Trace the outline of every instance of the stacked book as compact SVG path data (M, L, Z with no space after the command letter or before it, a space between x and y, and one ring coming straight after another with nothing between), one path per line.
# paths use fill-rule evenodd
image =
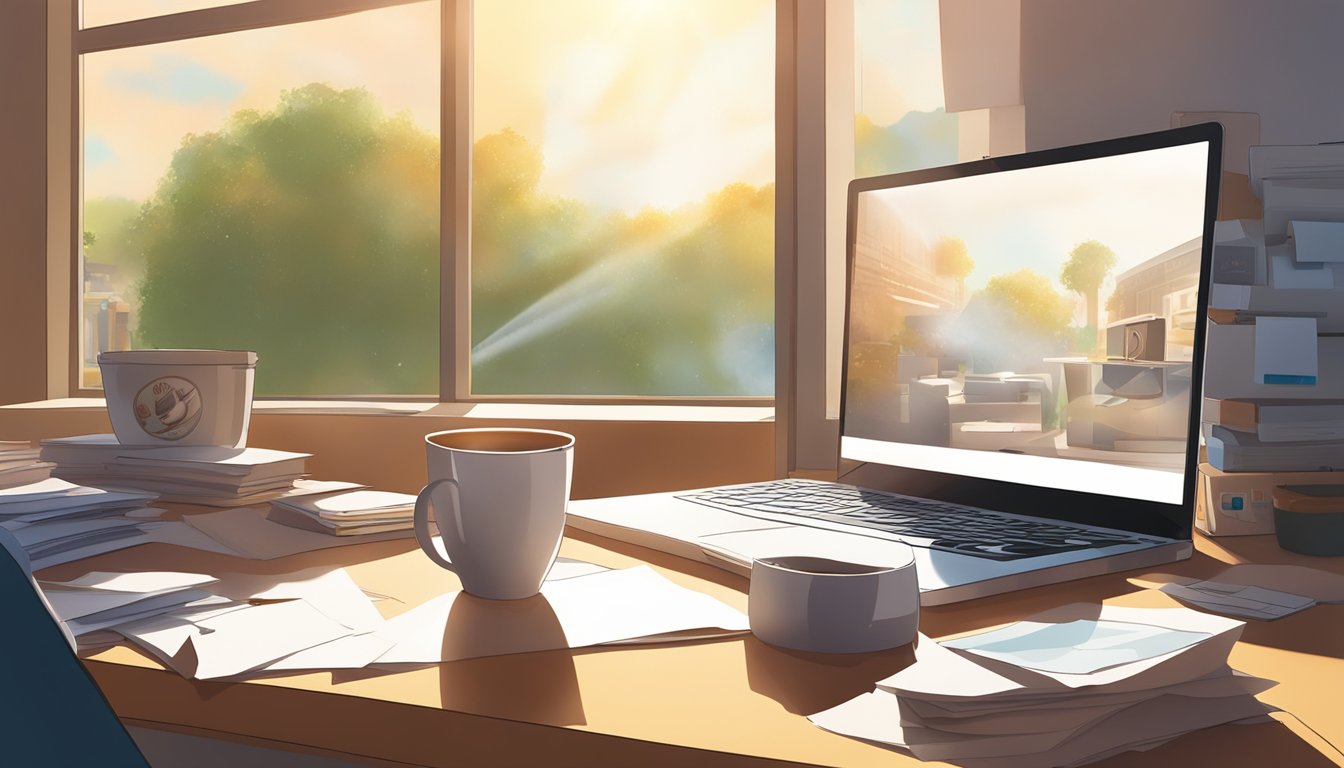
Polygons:
M1203 406L1209 464L1224 472L1279 472L1344 470L1344 400L1326 400L1226 399L1206 398Z
M42 441L42 456L55 463L54 476L83 484L114 488L128 488L155 492L161 500L212 506L240 506L269 501L291 492L295 481L305 475L305 463L311 454L256 448L233 449L210 447L161 448L120 446L112 435L87 435L71 438L60 438Z
M36 569L150 541L142 526L159 511L145 506L156 497L153 493L109 490L79 485L56 478L50 478L30 484L0 489L0 525L9 530L24 548Z
M39 460L40 452L27 441L0 441L0 488L5 488L29 484L47 478L54 464Z
M1126 751L1152 749L1191 731L1223 724L1262 721L1271 710L1254 697L1275 683L1236 672L1227 665L1228 655L1244 625L1239 621L1182 608L1133 608L1082 604L1062 607L1008 626L940 642L918 637L914 663L879 683L877 689L809 718L821 728L906 751L923 760L944 760L966 768L1027 768L1083 765Z
M294 527L340 536L382 533L412 529L415 495L373 490L356 490L337 494L294 496L273 500L268 517L271 521Z

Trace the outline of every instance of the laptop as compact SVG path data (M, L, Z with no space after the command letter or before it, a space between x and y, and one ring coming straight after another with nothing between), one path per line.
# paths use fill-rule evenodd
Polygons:
M924 605L934 605L1188 558L1191 554L1202 368L1213 227L1220 179L1221 126L1204 125L852 181L848 191L848 276L837 482L788 479L688 491L570 502L568 523L575 528L688 557L746 574L753 558L800 554L874 565L901 561L913 549Z

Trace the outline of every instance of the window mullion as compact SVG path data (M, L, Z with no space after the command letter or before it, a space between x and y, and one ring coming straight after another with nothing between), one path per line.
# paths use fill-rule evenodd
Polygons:
M75 51L79 54L146 45L337 17L368 10L425 1L421 0L254 0L248 2L182 12L79 30L75 32Z
M442 11L441 93L440 264L440 399L447 402L466 400L470 397L470 276L471 93L471 0L444 0Z

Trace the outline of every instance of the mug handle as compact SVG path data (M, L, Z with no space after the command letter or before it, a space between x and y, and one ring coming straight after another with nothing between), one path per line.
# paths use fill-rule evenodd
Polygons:
M449 478L441 478L430 481L417 495L414 512L414 530L418 544L433 562L446 569L455 570L450 561L434 544L429 528L429 521L437 518L431 502L432 492L441 484L445 483L452 486L453 508L453 516L456 517L460 499L460 486L456 480Z

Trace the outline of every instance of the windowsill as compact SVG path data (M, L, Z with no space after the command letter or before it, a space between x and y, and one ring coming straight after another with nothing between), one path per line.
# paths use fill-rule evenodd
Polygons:
M769 406L712 406L635 404L448 403L342 400L254 400L253 407L254 414L454 417L468 419L509 420L657 422L722 422L726 423L771 422L774 418L774 408ZM53 399L0 406L0 409L35 411L105 411L104 398L81 397Z
M577 441L572 492L575 499L676 490L768 479L775 475L775 429L773 407L615 404L457 403L355 401L273 401L255 400L247 438L248 445L309 453L308 472L316 479L355 481L385 490L416 492L425 482L424 436L431 432L477 426L524 426L557 429L573 434ZM0 406L0 439L38 441L48 437L111 432L103 398L87 397L57 399Z

